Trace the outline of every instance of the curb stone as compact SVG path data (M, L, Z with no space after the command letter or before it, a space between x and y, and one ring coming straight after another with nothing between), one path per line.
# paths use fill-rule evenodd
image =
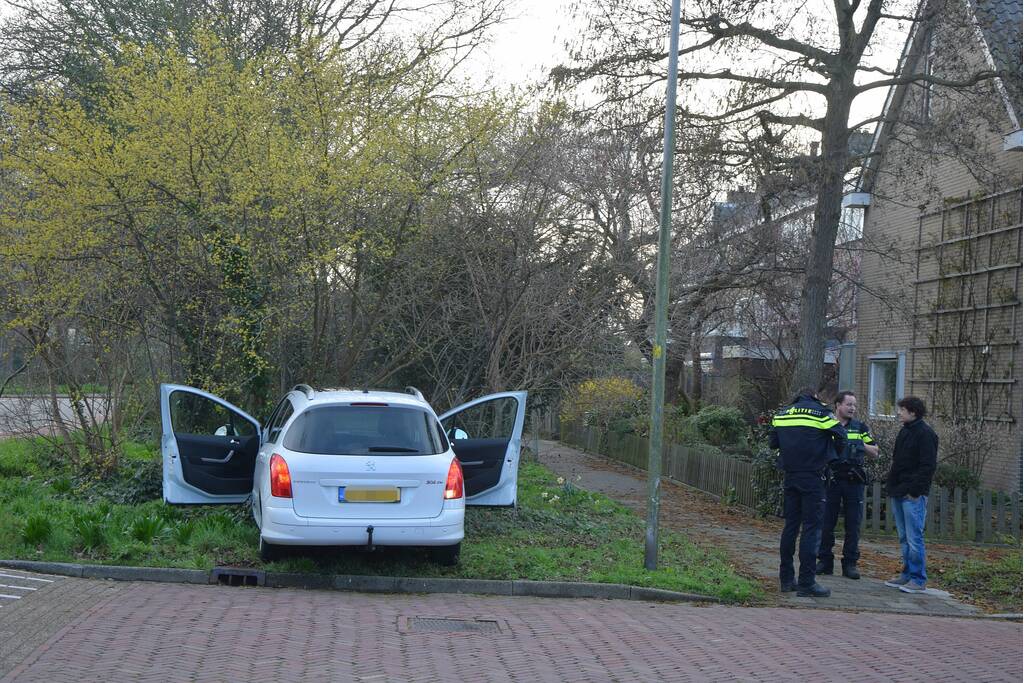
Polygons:
M385 593L461 593L491 595L571 598L587 598L721 603L720 598L658 589L637 587L628 585L553 581L504 580L348 575L330 575L275 572L260 572L250 569L238 569L240 573L258 573L267 587L322 589ZM0 560L0 566L42 573L83 578L201 584L217 583L217 576L233 568L217 567L209 571L191 569L135 567L12 560Z

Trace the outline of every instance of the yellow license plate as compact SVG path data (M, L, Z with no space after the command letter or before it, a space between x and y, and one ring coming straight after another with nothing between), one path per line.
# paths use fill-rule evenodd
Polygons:
M339 487L339 501L356 503L365 502L390 503L396 503L400 501L400 489L397 487Z

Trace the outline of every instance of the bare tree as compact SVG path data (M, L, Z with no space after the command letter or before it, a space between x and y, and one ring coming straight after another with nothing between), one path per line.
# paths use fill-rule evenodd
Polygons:
M821 352L846 175L864 159L849 150L850 133L881 118L851 122L851 109L855 98L872 90L912 82L967 88L1001 75L996 71L967 63L949 64L941 73L925 68L908 71L876 63L879 35L890 27L932 26L940 19L951 33L958 29L962 40L974 40L971 12L963 0L926 0L918 6L887 0L836 0L828 11L801 3L776 3L759 0L726 3L715 0L699 0L683 19L687 31L680 63L692 65L678 75L696 91L697 83L710 86L683 103L683 129L727 124L731 130L718 153L723 163L747 168L760 157L764 176L796 177L800 165L814 184L814 221L805 245L804 284L801 290L799 351L793 383L818 385L822 376ZM590 14L589 42L577 44L576 64L556 70L554 77L564 82L598 82L607 102L615 104L648 92L663 81L666 57L660 38L667 33L668 14L658 2L622 3L606 0ZM807 167L806 158L785 153L780 143L803 132L820 140L820 152ZM923 29L912 33L919 42L910 47L915 54L926 48ZM655 121L662 115L652 109L648 120Z

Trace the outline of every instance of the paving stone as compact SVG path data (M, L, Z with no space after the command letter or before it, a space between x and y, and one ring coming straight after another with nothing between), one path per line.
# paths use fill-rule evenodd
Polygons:
M1019 622L780 608L756 608L622 600L572 599L446 594L384 594L268 588L237 589L224 586L71 580L77 585L61 596L64 602L82 587L116 588L116 594L102 601L90 597L91 605L49 636L2 679L2 683L119 683L197 681L481 681L665 681L948 680L1021 681L1022 631ZM503 625L500 633L402 631L401 625L414 617L452 620L495 621ZM10 628L4 607L0 607L0 629ZM814 647L793 647L813 633ZM51 609L60 609L59 601L47 601Z

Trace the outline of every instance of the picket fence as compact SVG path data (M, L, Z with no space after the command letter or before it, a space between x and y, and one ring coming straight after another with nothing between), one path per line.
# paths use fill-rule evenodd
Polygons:
M1020 494L983 490L944 489L933 486L927 501L926 537L937 540L996 543L1020 542L1022 537L1022 503ZM719 497L727 497L737 504L752 508L757 504L755 485L772 486L771 475L756 472L751 461L695 446L667 444L664 450L662 466L663 476ZM561 442L647 470L649 440L627 434L603 433L591 428L563 423L557 427ZM862 530L866 534L895 535L896 529L887 497L883 496L881 483L875 482L866 490ZM555 427L546 419L545 426Z

